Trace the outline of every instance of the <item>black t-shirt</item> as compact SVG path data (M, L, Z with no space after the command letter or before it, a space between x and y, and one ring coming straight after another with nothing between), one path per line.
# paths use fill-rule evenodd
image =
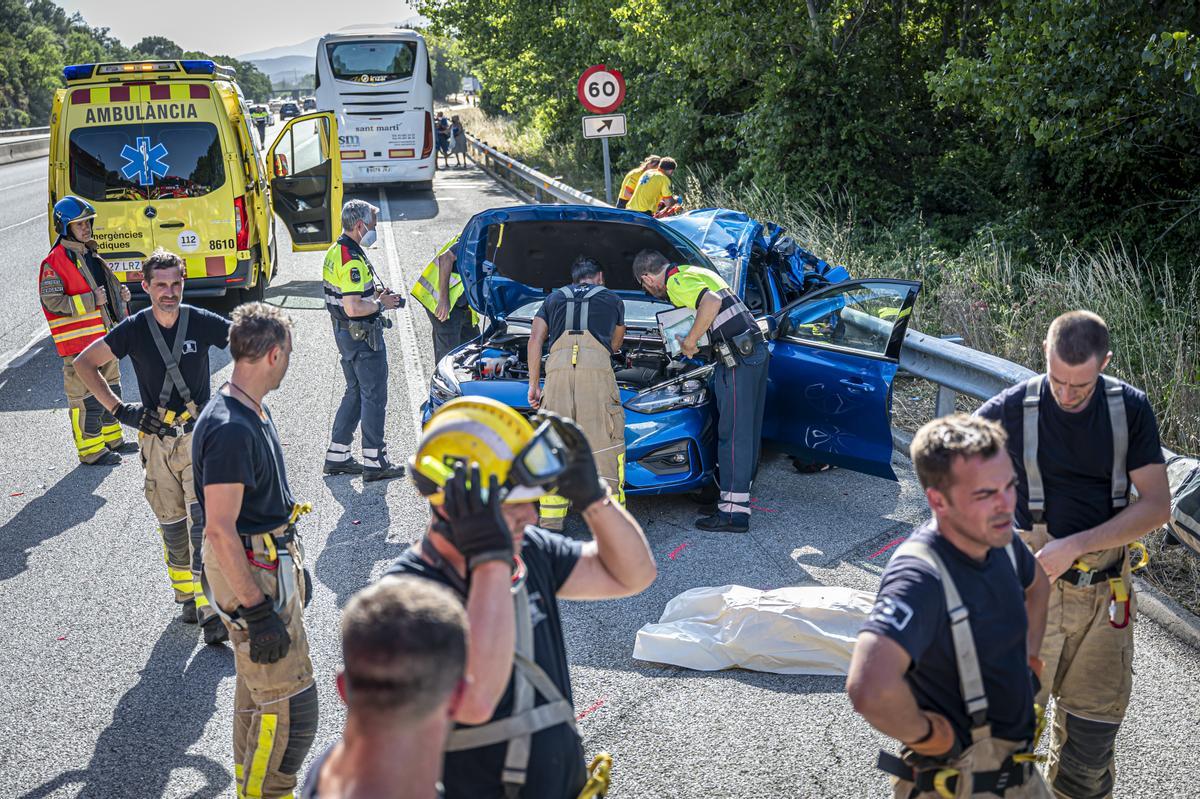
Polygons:
M988 717L994 737L1022 742L1031 738L1035 730L1033 677L1028 667L1026 640L1027 626L1024 592L1037 574L1033 555L1014 533L1013 544L1017 567L1016 573L1004 548L992 548L983 563L971 559L939 535L932 520L914 532L911 538L931 545L947 567L968 610L988 703ZM875 606L862 629L889 638L904 648L913 661L906 678L920 707L948 717L964 747L970 744L970 721L964 706L943 589L934 567L912 556L894 557L885 570Z
M271 531L287 523L294 505L293 495L288 485L281 444L269 412L266 420L260 419L254 411L236 399L217 393L204 409L193 431L192 452L194 479L198 501L204 507L204 485L238 483L246 487L236 525L238 533L246 535Z
M329 746L317 757L308 770L300 795L300 799L322 799L318 794L318 787L321 771L328 757L338 742L335 742ZM436 787L436 796L440 799L444 798L444 791L440 782ZM335 796L328 796L323 799L342 799Z
M1045 492L1045 519L1050 535L1060 538L1092 528L1111 519L1120 510L1112 508L1111 485L1113 456L1112 431L1102 379L1098 384L1085 409L1072 413L1063 411L1054 399L1047 381L1043 381L1038 418L1038 460ZM1017 526L1025 531L1032 528L1032 518L1028 509L1028 488L1023 459L1023 400L1026 385L1022 383L1008 389L989 400L977 411L978 415L998 422L1008 433L1008 449L1018 477ZM1164 463L1155 414L1145 394L1122 382L1129 434L1126 468L1131 472L1149 464Z
M526 584L532 613L535 660L553 682L568 702L572 701L569 672L556 594L573 570L581 555L583 545L566 537L535 528L527 528L521 553L527 571ZM575 799L586 781L583 747L578 735L568 724L560 724L533 734L526 784L520 795L525 799ZM445 755L443 781L448 799L503 799L505 795L501 776L507 743ZM455 589L452 581L436 568L423 560L416 549L409 549L389 569L387 574L412 574L436 581ZM512 713L513 685L511 680L492 718L506 718ZM538 694L535 705L545 704L544 698Z
M141 403L148 408L157 409L159 405L159 394L166 378L165 365L152 337L149 326L153 324L158 327L168 348L173 349L179 322L169 328L162 327L155 319L151 308L147 308L117 324L103 339L118 359L128 356L133 363L138 380ZM183 349L179 358L180 371L195 403L202 408L211 395L210 347L223 348L228 347L229 320L213 312L188 305L189 319ZM180 414L186 407L178 391L173 386L166 408Z
M616 293L608 289L603 289L589 299L587 328L605 348L611 350L612 340L616 327L624 324L624 303ZM574 329L576 303L570 303L560 290L554 290L546 298L535 316L547 323L549 332L547 342L550 347L567 329ZM581 298L586 292L595 288L593 284L575 284L570 287L577 298Z

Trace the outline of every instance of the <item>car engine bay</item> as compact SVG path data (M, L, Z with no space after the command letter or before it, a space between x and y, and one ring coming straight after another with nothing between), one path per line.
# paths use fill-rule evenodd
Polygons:
M455 356L455 369L460 379L481 380L529 380L529 370L527 352L528 336L503 332L486 343L470 344ZM626 337L620 352L612 355L614 373L619 387L640 391L678 376L696 365L687 361L671 359L666 353L659 337L630 335Z

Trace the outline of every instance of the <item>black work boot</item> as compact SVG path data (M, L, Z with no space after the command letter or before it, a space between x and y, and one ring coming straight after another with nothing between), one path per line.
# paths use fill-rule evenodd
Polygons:
M196 624L198 621L198 614L196 604L194 599L189 599L182 603L180 620L187 624Z
M363 467L362 471L364 482L372 482L397 478L405 475L405 467L402 465L385 462L381 468L375 468Z
M123 440L119 446L110 448L110 451L122 454L133 454L139 452L140 448L136 441L131 441Z
M735 514L718 512L708 516L702 517L695 522L695 527L701 530L716 532L724 532L745 533L749 532L749 520L747 514Z
M120 465L122 461L121 457L116 451L108 450L98 457L95 461L83 462L83 465L104 466L113 466Z
M348 460L336 462L325 460L322 472L326 475L349 475L361 474L365 471L362 463L351 457Z
M205 644L210 645L219 644L228 640L228 633L227 629L219 616L214 615L203 623L202 630Z

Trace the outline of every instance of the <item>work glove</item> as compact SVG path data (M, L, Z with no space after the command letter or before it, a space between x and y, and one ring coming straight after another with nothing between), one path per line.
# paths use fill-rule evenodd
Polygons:
M589 442L581 428L572 419L545 412L539 415L541 419L549 418L556 429L566 449L564 456L566 460L565 468L556 481L557 493L568 500L576 510L582 511L595 502L604 499L607 494L607 487L599 478Z
M513 544L511 532L501 512L502 494L495 475L489 477L486 500L483 496L479 466L473 462L469 468L460 463L455 466L453 475L444 486L444 503L442 507L446 517L435 528L449 540L467 561L468 573L484 562L496 560L511 565L513 558Z
M250 641L250 657L253 662L261 664L275 663L285 657L290 648L291 638L282 619L275 611L273 599L268 597L262 602L249 608L243 607L239 609L239 615L246 622Z
M916 756L926 758L932 758L941 761L952 759L961 753L957 737L952 726L947 718L940 714L929 711L921 711L930 724L929 731L923 738L912 742L905 742L905 746Z
M121 423L148 435L156 435L160 437L177 435L174 428L164 425L157 414L148 410L141 403L121 403L113 410L112 415Z

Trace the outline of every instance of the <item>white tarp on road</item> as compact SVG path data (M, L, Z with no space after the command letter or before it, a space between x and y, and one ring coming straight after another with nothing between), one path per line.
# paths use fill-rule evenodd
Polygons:
M637 633L633 656L639 660L669 664L702 671L712 671L735 667L758 671L788 674L846 675L857 633L875 603L875 594L846 588L821 586L789 587L766 591L733 585L693 588L669 601L658 624L647 624Z

